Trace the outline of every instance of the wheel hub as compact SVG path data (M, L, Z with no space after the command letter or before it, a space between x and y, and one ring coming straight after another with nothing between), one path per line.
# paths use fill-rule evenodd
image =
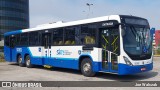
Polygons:
M27 58L27 63L25 64L29 65L30 64L30 60L28 59Z
M85 63L87 64L84 64L83 68L84 72L89 72L91 68L91 65L89 63Z
M20 57L19 59L19 63L22 63L22 58Z

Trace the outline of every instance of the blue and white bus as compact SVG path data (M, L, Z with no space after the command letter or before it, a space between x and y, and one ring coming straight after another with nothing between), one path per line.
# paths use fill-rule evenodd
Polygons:
M34 28L21 30L10 32L4 34L5 40L4 52L5 56L5 60L9 62L17 62L21 66L25 66L29 68L33 67L33 65L47 65L55 67L66 68L80 70L84 76L94 76L96 72L103 72L116 74L121 75L126 75L144 72L152 70L153 64L152 41L150 35L150 27L147 19L142 18L134 16L120 15L111 15L109 16L105 16L101 17L82 20L69 22L56 22L38 26Z

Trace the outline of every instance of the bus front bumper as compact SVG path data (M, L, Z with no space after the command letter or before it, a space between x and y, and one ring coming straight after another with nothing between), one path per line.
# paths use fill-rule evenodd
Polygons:
M138 73L145 72L149 71L153 69L153 63L144 65L136 66L131 66L124 64L119 64L118 67L119 67L118 74L121 75L129 75Z

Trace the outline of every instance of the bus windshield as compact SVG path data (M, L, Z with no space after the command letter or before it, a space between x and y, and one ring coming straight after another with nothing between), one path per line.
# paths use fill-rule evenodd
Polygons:
M125 34L123 34L123 39L124 49L129 56L134 60L149 59L151 57L152 51L152 42L150 34L150 30L149 27L145 26L138 26L128 25L123 28L125 29L123 29Z

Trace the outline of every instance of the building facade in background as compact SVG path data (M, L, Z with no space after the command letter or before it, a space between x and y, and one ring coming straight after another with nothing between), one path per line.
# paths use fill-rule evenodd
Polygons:
M159 46L160 44L160 30L156 30L155 33L155 44L156 48L160 48Z
M5 32L9 32L10 31L22 29L29 28L29 0L0 0L0 33L2 37L3 40L3 35Z
M156 45L155 38L155 28L152 28L150 31L153 42L152 45L153 43L153 49L156 49Z

